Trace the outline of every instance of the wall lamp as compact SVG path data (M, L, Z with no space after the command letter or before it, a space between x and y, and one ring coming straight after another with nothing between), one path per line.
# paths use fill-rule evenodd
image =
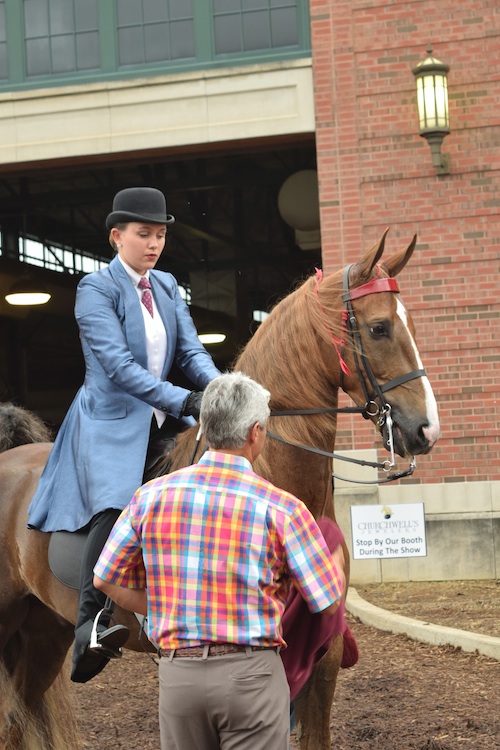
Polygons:
M21 279L13 284L9 291L9 293L5 295L5 299L9 304L19 306L28 306L41 305L46 303L50 300L51 296L43 285L28 279Z
M433 164L438 174L449 174L449 155L441 153L441 145L444 138L450 132L449 121L447 75L450 69L449 65L443 63L432 56L432 49L429 44L427 51L427 57L412 69L416 81L418 114L419 118L420 135L426 139L430 145Z

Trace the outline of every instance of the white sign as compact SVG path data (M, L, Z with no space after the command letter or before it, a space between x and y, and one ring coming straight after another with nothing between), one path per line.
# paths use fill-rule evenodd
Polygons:
M422 502L412 504L351 506L352 546L354 559L397 558L427 556L426 545L424 507Z

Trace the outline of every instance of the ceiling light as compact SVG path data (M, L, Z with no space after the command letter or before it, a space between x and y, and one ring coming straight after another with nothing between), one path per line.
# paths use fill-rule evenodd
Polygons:
M226 339L226 335L222 333L203 333L198 336L201 343L205 345L216 344L223 343Z
M43 284L27 279L16 282L12 287L7 295L5 295L5 299L9 304L19 306L28 306L41 305L46 303L50 300L51 296L47 291Z

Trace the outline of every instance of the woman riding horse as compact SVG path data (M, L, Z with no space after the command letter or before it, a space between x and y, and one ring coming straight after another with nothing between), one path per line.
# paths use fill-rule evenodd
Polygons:
M130 636L128 630L122 623L108 628L109 614L97 623L97 643L90 644L95 617L104 609L105 597L93 587L93 567L116 519L143 480L145 465L156 459L173 426L167 416L172 418L178 430L193 423L199 412L200 394L172 384L167 379L174 360L186 377L201 391L219 373L207 351L201 345L188 309L171 274L153 270L164 248L167 228L175 219L167 213L165 197L158 189L140 187L122 190L115 197L112 211L106 221L110 243L118 252L109 267L85 276L78 285L75 313L79 328L86 368L85 381L75 398L58 433L55 443L29 510L29 526L44 532L88 530L81 571L79 610L75 631L72 678L76 682L86 682L100 672L110 659L121 656L121 648Z

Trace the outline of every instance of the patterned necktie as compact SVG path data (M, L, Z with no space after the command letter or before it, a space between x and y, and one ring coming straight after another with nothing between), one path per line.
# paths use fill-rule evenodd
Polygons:
M142 276L137 286L143 291L141 299L142 302L152 317L154 316L153 309L153 302L151 292L150 293L151 286L147 278L144 276Z

